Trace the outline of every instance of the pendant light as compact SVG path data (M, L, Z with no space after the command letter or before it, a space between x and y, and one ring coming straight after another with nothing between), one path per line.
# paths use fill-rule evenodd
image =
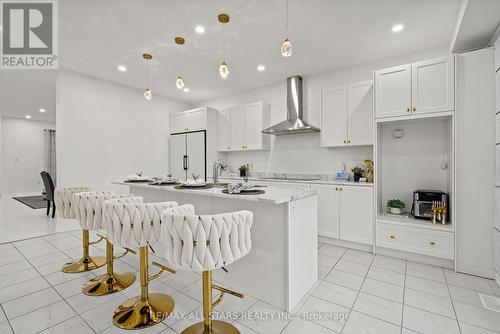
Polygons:
M284 0L286 1L285 13L286 25L286 36L284 41L281 47L281 53L283 57L290 57L292 54L293 49L292 46L291 42L288 37L288 0Z
M228 76L230 72L225 60L225 54L224 33L224 25L228 23L230 19L229 15L223 13L218 15L218 20L222 25L222 48L223 60L219 67L219 73L221 77L221 78L226 79Z
M177 77L176 82L176 86L179 90L183 89L185 85L181 74L180 73ZM179 49L185 43L185 39L181 37L175 37L175 42L178 46L179 44ZM182 54L180 57L179 73L183 72L182 71Z
M150 101L152 98L152 93L150 89L149 88L149 62L151 61L152 57L152 55L148 53L144 53L143 56L143 57L146 61L147 67L147 87L144 93L144 96L146 100Z

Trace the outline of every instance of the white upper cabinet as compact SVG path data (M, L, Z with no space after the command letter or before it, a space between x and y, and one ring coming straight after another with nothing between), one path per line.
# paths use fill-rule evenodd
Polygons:
M359 145L371 145L373 142L373 81L364 81L323 90L321 97L321 146L327 147L332 146Z
M231 107L218 113L217 121L218 131L218 151L258 150L268 149L269 144L269 137L262 134L262 130L270 125L270 105L262 102L257 102L241 106Z
M412 64L412 113L422 114L427 113L441 112L454 110L454 58L453 56L419 62Z
M455 72L454 55L391 68L377 71L374 73L375 83L375 112L376 118L394 117L436 113L453 111L455 108L455 87Z
M375 84L376 98L375 96L376 114L376 118L399 116L404 116L409 114L411 109L411 65L404 65L382 70L375 72Z
M347 122L348 118L347 105L347 92L346 85L334 88L322 90L321 103L321 124L322 122L321 130L321 146L340 146L347 143Z
M199 108L186 111L178 112L170 114L170 133L176 133L192 131L205 130L207 129L207 108Z
M270 118L270 114L269 105L262 102L257 102L255 103L247 104L245 114L245 138L244 149L251 150L257 150L265 148L266 144L265 141L269 139L268 136L263 136L262 131L269 123Z
M361 82L348 85L348 144L355 145L373 145L373 80Z
M236 150L244 148L245 124L245 106L240 106L236 107L230 107L230 145L231 149L236 149Z
M373 244L373 190L371 187L355 186L341 186L340 205L340 238L344 240L367 244Z
M218 147L218 151L223 151L231 149L230 148L230 108L221 110L217 113L217 119L218 129L217 133L218 135L217 139Z

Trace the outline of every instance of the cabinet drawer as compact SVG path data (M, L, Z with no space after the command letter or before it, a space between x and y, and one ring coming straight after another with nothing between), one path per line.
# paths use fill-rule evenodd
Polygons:
M379 223L377 225L377 246L385 247L395 249L432 256L449 259L454 259L454 233L402 226Z

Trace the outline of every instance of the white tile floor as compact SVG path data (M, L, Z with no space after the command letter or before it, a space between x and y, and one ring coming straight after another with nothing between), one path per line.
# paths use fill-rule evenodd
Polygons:
M0 196L0 223L2 231L0 234L0 244L8 242L30 238L61 232L70 231L79 228L79 224L74 220L69 220L58 218L51 218L45 215L47 209L33 209L13 199L7 195ZM21 196L30 194L21 194Z
M500 314L482 308L478 293L493 295L500 292L493 281L456 273L445 269L323 244L319 248L321 263L319 267L320 279L296 309L297 318L258 320L241 316L233 322L244 333L294 334L335 333L389 333L411 334L418 333L500 333ZM138 282L123 292L104 297L89 297L81 294L80 289L89 278L104 271L104 267L91 273L67 274L60 272L61 265L66 261L80 256L81 248L80 231L73 231L0 245L0 333L73 333L124 333L113 326L111 316L115 307L128 298L138 294ZM201 312L201 296L200 275L188 272L181 272L176 275L166 275L149 285L152 292L169 293L176 301L176 317L168 318L163 323L140 332L176 334L198 320L189 318ZM275 308L250 296L241 300L228 295L217 308L217 312L245 312L250 315L263 314L250 312L276 312ZM126 270L137 272L138 268L137 256L131 254L116 262L115 268L118 272ZM304 312L319 312L350 316L336 319L304 319ZM103 254L104 242L92 247L93 254ZM188 319L178 317L183 313L188 314Z

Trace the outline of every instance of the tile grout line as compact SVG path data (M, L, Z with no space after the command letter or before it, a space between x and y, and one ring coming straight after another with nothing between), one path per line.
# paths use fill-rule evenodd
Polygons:
M344 323L340 332L341 333L344 331L345 327L350 319L351 314L354 308L354 306L361 292L361 290L367 278L369 272L372 266L375 256L373 256L369 265L368 270L367 270L362 283L359 289L351 307L349 313L349 317L345 323Z
M453 299L445 273L443 267L443 274L445 281L446 286L451 303L457 324L460 334L462 331L458 317L455 307Z
M405 302L406 288L407 270L408 265L408 261L405 261L404 277L403 288L403 292L402 307L401 320L400 333L402 334L403 330L404 311L405 307Z
M38 271L36 267L31 264L31 261L30 263L31 265L41 276L49 285L62 299L63 302L67 304L76 315L80 317L85 324L95 333L96 333L92 327L81 317L79 312L77 312L57 290L42 274ZM69 319L65 319L65 320L44 329L42 330L47 330L45 329L51 328L62 323L68 320L72 318L69 318ZM17 247L13 244L13 245L21 254L29 263L29 260L21 253Z
M14 330L11 324L9 319L8 318L2 305L0 303L0 308L5 317L6 321L11 329L12 333L14 333Z

